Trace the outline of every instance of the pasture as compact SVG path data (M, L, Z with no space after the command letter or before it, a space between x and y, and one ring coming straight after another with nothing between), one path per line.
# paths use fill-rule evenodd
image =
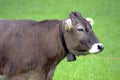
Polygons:
M120 80L120 34L120 1L118 0L43 0L0 0L0 18L13 19L31 19L36 20L55 19L62 19L67 18L68 14L72 11L79 11L85 17L89 17L93 18L95 23L93 27L94 31L101 42L104 44L105 48L103 52L99 54L77 57L77 61L73 62L67 62L65 57L64 61L63 59L61 62L57 67L54 75L53 80Z

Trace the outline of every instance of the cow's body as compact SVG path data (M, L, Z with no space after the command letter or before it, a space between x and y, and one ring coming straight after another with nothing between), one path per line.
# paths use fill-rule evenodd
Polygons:
M90 18L88 21L81 16L78 12L72 12L69 16L69 18L64 20L48 20L37 22L39 21L25 20L0 20L0 74L4 76L5 80L51 80L54 73L56 67L59 62L66 56L68 57L68 60L75 60L75 56L83 54L92 53L97 53L102 51L103 50L103 46L98 40L94 34L91 27L90 22L89 24ZM62 36L59 35L63 34L62 35Z
M53 71L58 63L61 62L59 61L65 57L64 51L62 50L58 34L58 27L61 22L61 21L56 20L46 21L39 22L22 20L20 21L15 21L3 20L1 21L0 22L0 73L7 77L7 78L11 78L13 76L18 76L22 74L28 78L35 75L41 78L32 80L50 80L51 76L53 75Z

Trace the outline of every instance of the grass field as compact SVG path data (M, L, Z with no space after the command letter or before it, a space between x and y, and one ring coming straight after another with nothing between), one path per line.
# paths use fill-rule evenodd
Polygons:
M120 34L120 0L0 0L0 16L1 18L14 19L32 19L36 20L53 19L63 19L67 17L69 12L74 11L79 11L85 17L89 17L93 18L95 23L93 27L96 34L100 40L104 45L105 46L105 50L100 54L94 55L89 55L85 57L78 57L76 62L67 62L65 58L58 66L55 72L55 74L53 80L120 80Z

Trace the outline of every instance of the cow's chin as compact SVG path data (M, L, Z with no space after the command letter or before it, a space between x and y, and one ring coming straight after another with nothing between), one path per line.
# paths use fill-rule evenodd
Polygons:
M88 55L90 53L87 51L72 51L72 53L76 56Z

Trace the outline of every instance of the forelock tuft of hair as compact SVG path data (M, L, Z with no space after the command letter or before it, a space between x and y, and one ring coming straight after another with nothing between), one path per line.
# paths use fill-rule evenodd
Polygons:
M69 15L70 18L76 18L74 17L79 18L81 17L81 14L78 12L71 12Z

